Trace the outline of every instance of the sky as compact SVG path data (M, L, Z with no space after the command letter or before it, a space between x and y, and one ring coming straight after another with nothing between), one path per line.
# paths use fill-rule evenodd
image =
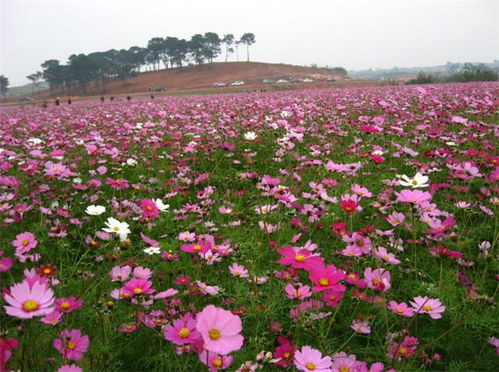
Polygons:
M152 37L174 36L188 39L195 33L216 32L221 35L232 32L237 38L246 32L255 33L256 42L250 49L250 59L254 61L302 65L341 66L349 70L439 65L448 62L491 62L499 57L499 0L225 0L0 0L0 73L8 77L11 86L29 83L25 76L41 70L40 64L47 59L57 59L65 64L71 54L86 53L139 46L144 47ZM246 59L246 52L243 48L240 52L240 59Z

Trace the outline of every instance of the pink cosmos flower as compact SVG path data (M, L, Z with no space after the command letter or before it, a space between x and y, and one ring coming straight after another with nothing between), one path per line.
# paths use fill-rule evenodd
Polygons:
M407 317L411 317L413 316L415 312L413 308L409 307L405 302L399 303L398 303L394 301L390 301L389 304L388 309L398 315Z
M386 218L386 221L390 223L393 227L397 226L403 222L404 222L405 218L405 216L403 213L397 212L396 211L392 213Z
M22 255L26 253L36 247L38 243L34 236L35 235L30 232L23 232L25 233L18 234L12 244L16 249L16 253L15 251L16 256Z
M207 241L198 240L197 242L189 244L185 244L180 247L181 250L188 253L205 253L211 249L212 245Z
M371 329L369 325L368 321L357 320L353 320L351 326L351 327L356 333L365 334L369 334L371 333Z
M83 354L87 351L89 343L89 337L86 335L82 335L80 330L76 329L72 330L68 330L66 329L59 334L59 338L54 340L53 345L61 354L61 357L66 360L70 359L73 360L78 361L83 358Z
M3 306L8 315L23 319L27 319L48 314L53 311L54 295L53 291L43 282L35 281L31 286L26 280L10 287L10 294L5 294L4 297L7 302L10 306Z
M342 291L332 290L327 290L323 292L323 298L326 303L326 305L336 308L343 297L345 292L345 287L343 286L344 289Z
M375 256L387 263L394 264L396 265L401 263L401 261L397 259L395 255L393 253L389 253L386 248L382 247L379 247L375 252Z
M196 330L196 321L190 314L186 314L178 319L173 320L173 325L166 325L163 329L163 335L165 339L177 345L181 345L186 344L193 343L200 339L201 337L200 333Z
M297 349L297 347L292 344L287 338L280 336L277 339L279 346L275 348L274 354L274 358L281 358L277 363L276 361L276 366L281 368L285 368L292 365L294 360L294 355Z
M413 190L405 189L400 192L401 193L396 193L397 197L397 201L405 203L412 203L416 205L419 205L432 199L432 195L428 192L426 192L419 190Z
M344 352L340 352L333 355L333 362L331 367L331 371L347 372L354 371L362 371L361 366L362 368L362 363L356 360L356 356L354 354L348 355Z
M42 318L40 320L42 323L54 326L57 325L62 317L63 314L60 311L56 310L55 310L50 313L46 315Z
M327 356L323 358L321 352L308 346L303 346L302 349L295 352L295 365L298 370L309 372L309 371L316 372L330 372L332 364L331 358Z
M285 288L285 292L286 292L288 298L293 299L298 299L302 300L311 296L312 296L312 292L309 286L305 285L301 285L297 288L296 288L291 284L287 284Z
M387 358L392 359L401 360L402 358L409 359L415 354L419 340L414 337L407 337L400 343L394 343L389 346L388 351Z
M67 313L71 312L76 309L82 306L83 302L82 300L78 300L73 296L68 297L70 298L62 298L55 300L54 304L56 308L56 310Z
M373 270L370 268L366 268L364 272L364 276L368 284L368 287L375 290L384 292L388 291L391 287L390 278L391 280L391 275L389 271L382 269L377 269Z
M146 279L138 279L134 278L127 282L121 290L122 293L127 294L134 296L134 295L149 294L153 293L155 290L151 288L152 284L152 282Z
M326 266L323 264L319 264L321 265L316 265L308 269L309 275L310 280L315 284L314 291L320 291L329 290L342 291L346 288L342 285L338 284L340 280L344 279L345 275L343 271L338 269L333 265Z
M219 355L215 353L205 350L204 350L199 354L199 358L202 363L208 366L209 372L216 372L222 369L226 369L231 365L233 361L233 357L231 356Z
M142 208L142 216L141 220L149 221L154 219L158 217L160 214L160 212L157 206L153 200L149 199L143 199L140 201L140 205Z
M301 249L288 246L276 249L283 257L277 261L282 265L289 265L294 268L299 269L305 269L322 263L322 259L316 254L312 254L309 250L305 249Z
M119 267L121 266L115 266L111 271L110 273L109 273L111 277L113 282L117 281L121 282L127 280L131 272L131 268L128 266Z
M488 338L488 343L496 347L496 354L499 355L499 339L495 337L492 337Z
M243 278L245 278L249 277L249 273L247 269L243 266L236 263L234 263L230 266L229 267L229 271L231 274L231 275Z
M83 370L82 368L74 364L70 364L72 365L64 365L60 367L57 371L58 372L82 372Z
M2 257L4 258L0 258L0 273L2 272L6 272L9 270L10 270L13 265L13 259L10 257ZM4 252L2 251L0 251L0 257L2 256Z
M148 268L140 267L142 266L138 266L134 268L133 273L134 278L141 279L149 279L153 275L153 271L152 271Z
M424 297L418 296L413 298L413 301L409 302L414 310L419 313L425 313L429 315L433 319L438 319L442 317L441 313L443 313L446 308L441 303L439 299L431 299L426 296Z
M232 312L213 306L215 305L207 305L197 316L197 321L196 328L203 338L204 344L204 348L212 352L225 355L233 351L239 350L242 346L245 338L239 334L242 329L242 325L240 317L231 313Z

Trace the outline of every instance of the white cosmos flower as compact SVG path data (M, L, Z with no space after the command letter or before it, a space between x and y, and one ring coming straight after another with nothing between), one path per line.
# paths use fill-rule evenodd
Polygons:
M150 255L159 254L160 252L160 248L158 247L150 247L143 250L146 254Z
M126 165L133 166L137 165L137 161L135 159L131 158L130 158L128 159L127 159L126 163L128 164Z
M426 176L423 176L422 174L418 172L412 179L407 176L408 175L403 175L400 177L399 184L406 187L417 188L429 187L428 181L430 179Z
M105 211L106 210L104 206L96 205L91 205L87 207L85 211L88 215L97 216L103 214Z
M129 225L125 222L121 222L114 218L110 217L109 217L105 223L107 227L102 230L106 232L118 234L120 236L120 240L126 240L127 235L130 233Z
M164 204L162 200L160 199L155 199L153 201L158 209L158 210L162 212L168 210L170 206L168 204Z
M252 141L256 139L257 137L256 133L252 131L247 131L249 132L244 133L243 138L246 140Z

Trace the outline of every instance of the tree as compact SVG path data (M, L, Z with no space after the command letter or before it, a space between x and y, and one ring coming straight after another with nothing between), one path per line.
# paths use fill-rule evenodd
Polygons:
M240 39L240 43L245 44L247 48L247 62L249 62L249 46L250 46L255 43L255 37L253 33L246 33L242 35Z
M37 72L30 75L26 76L27 79L32 81L32 93L33 95L35 90L34 88L39 85L40 80L42 80L43 76L42 72L38 71Z
M182 62L187 59L187 55L189 52L189 43L183 39L179 39L175 37L165 37L165 50L169 57L169 61L172 68L175 64L178 68L182 66Z
M204 34L205 49L204 47L205 53L205 57L211 62L209 63L213 63L213 59L214 59L220 54L221 50L221 43L222 41L217 33L212 32L208 32Z
M58 60L51 59L44 62L40 65L43 69L43 79L49 83L50 90L52 91L55 89L61 88L64 82L63 67Z
M161 56L165 48L164 39L160 37L156 37L151 39L150 39L147 46L147 49L149 53L149 60L153 62L153 66L157 64L157 69L159 69L159 64L161 60Z
M347 70L345 68L341 67L335 67L331 69L333 70L332 71L337 74L344 77L347 76Z
M225 61L227 64L227 61L229 53L233 53L234 52L234 48L232 47L234 44L234 35L232 34L227 34L223 36L222 42L225 46Z
M6 94L8 90L9 82L8 78L3 75L0 75L0 93L5 97Z
M200 34L196 34L191 37L191 38L189 42L189 51L193 58L196 63L196 64L200 65L204 62L206 54L206 48L204 36Z

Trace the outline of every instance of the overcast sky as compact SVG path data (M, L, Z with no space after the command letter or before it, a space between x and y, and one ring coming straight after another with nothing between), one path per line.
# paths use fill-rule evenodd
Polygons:
M71 54L126 48L136 45L145 46L150 38L172 36L187 38L196 33L216 32L220 35L231 33L238 37L245 32L253 32L257 42L250 50L251 60L266 62L308 65L315 63L321 66L342 66L350 70L394 66L405 67L444 64L448 61L457 62L492 62L494 58L499 59L499 0L231 0L0 0L0 73L8 76L11 86L29 83L25 76L42 69L39 64L48 59L57 59L64 63Z

